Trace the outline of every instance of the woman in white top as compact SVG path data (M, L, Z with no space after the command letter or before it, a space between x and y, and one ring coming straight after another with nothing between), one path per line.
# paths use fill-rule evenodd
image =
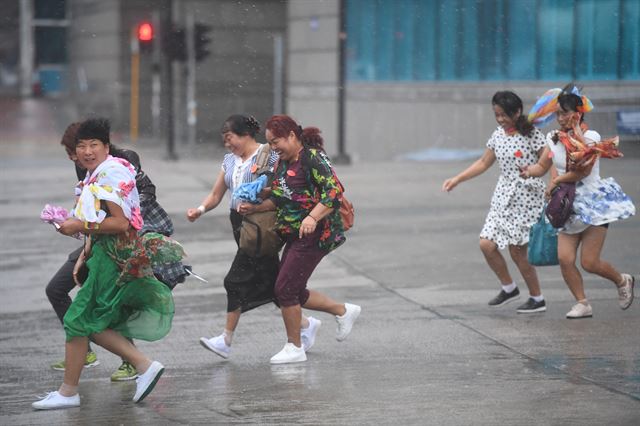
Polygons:
M584 138L588 143L597 144L602 139L598 133L589 129L584 122L584 112L590 111L592 106L589 100L580 94L575 86L569 85L560 92L557 98L558 109L556 114L560 129L550 132L547 136L547 146L538 163L523 170L522 177L538 177L544 175L553 165L551 182L547 190L548 195L562 182L576 182L576 193L573 205L573 213L563 227L559 229L558 242L558 256L563 278L577 302L567 314L567 318L574 319L592 317L592 308L585 295L582 276L576 265L578 247L581 246L581 265L584 270L610 280L617 286L619 305L623 310L628 308L633 300L634 277L629 274L621 273L610 264L600 258L609 223L632 216L635 212L635 206L613 178L602 179L599 174L599 157L586 170L567 170L567 154L565 146L558 140L559 132L565 132L573 136L575 126L582 128Z
M273 290L279 267L278 255L253 258L238 249L229 271L224 280L224 284L227 295L227 312L226 323L223 333L215 337L209 338L202 337L199 342L207 349L226 359L230 354L232 337L242 313L267 303L275 301ZM206 212L217 207L228 189L232 192L242 184L256 180L256 162L259 152L265 149L270 150L268 145L257 142L256 137L260 130L260 125L254 117L243 115L231 115L225 122L221 131L225 147L231 152L224 156L221 169L211 191L204 199L199 207L187 209L187 219L193 223ZM309 349L313 343L321 322L313 317L303 317L301 337L305 345L305 350ZM235 240L239 244L239 229L242 222L242 215L236 210L241 201L232 197L230 204L230 219ZM269 168L273 169L278 157L275 152L271 152L268 163Z

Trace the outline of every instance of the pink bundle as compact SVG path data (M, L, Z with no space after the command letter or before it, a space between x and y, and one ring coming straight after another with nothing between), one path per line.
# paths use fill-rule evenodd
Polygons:
M64 222L69 216L69 212L65 208L57 206L46 204L40 215L41 220L47 223L56 224L54 223L60 224Z
M65 208L58 206L53 206L46 204L41 213L40 217L43 222L52 224L56 229L60 229L60 224L69 218L69 212ZM83 235L79 234L73 235L74 238L81 239Z

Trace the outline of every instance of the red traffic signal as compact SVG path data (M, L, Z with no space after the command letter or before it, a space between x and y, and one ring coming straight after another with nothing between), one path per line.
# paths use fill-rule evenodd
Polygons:
M154 33L153 30L153 26L148 22L142 22L138 27L137 36L138 34L138 40L142 42L149 42L153 40Z

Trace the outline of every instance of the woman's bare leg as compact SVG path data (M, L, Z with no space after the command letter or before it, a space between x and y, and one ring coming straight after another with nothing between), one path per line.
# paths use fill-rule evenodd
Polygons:
M592 226L585 230L582 234L581 261L581 265L585 271L598 275L611 281L617 286L621 285L622 281L622 275L609 263L600 259L601 253L607 233L607 228L599 226Z
M309 290L309 296L303 307L307 309L329 313L334 315L341 316L347 312L343 303L339 303L322 293L313 290Z
M59 390L59 393L64 396L72 396L76 394L79 381L86 357L88 345L88 337L74 337L65 343L65 369L64 373L63 384Z
M301 322L301 316L302 310L300 304L281 308L282 315L286 330L287 336L287 342L292 343L297 347L301 347L301 338L300 334Z
M518 268L529 290L530 295L535 297L541 295L540 285L535 268L528 262L527 249L528 245L525 244L521 246L509 245L509 251L512 259Z
M126 360L135 367L139 374L143 374L148 368L152 361L148 358L135 346L131 342L121 335L113 330L109 329L92 336L95 342L104 348Z
M586 299L582 277L576 265L577 250L581 240L581 234L570 234L558 233L558 257L562 275L565 281L576 301L582 301Z
M499 250L497 244L490 240L482 238L480 240L480 248L488 264L499 280L502 285L506 286L513 283L512 278L509 273L506 262Z

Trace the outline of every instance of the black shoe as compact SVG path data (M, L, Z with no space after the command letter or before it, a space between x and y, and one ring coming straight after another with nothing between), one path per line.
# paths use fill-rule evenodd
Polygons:
M517 287L513 292L507 293L503 290L495 297L488 302L489 306L499 306L510 302L519 298L520 293Z
M539 301L541 302L536 302L533 298L529 298L526 302L518 307L517 310L518 313L531 313L542 312L546 311L546 305L545 300Z

